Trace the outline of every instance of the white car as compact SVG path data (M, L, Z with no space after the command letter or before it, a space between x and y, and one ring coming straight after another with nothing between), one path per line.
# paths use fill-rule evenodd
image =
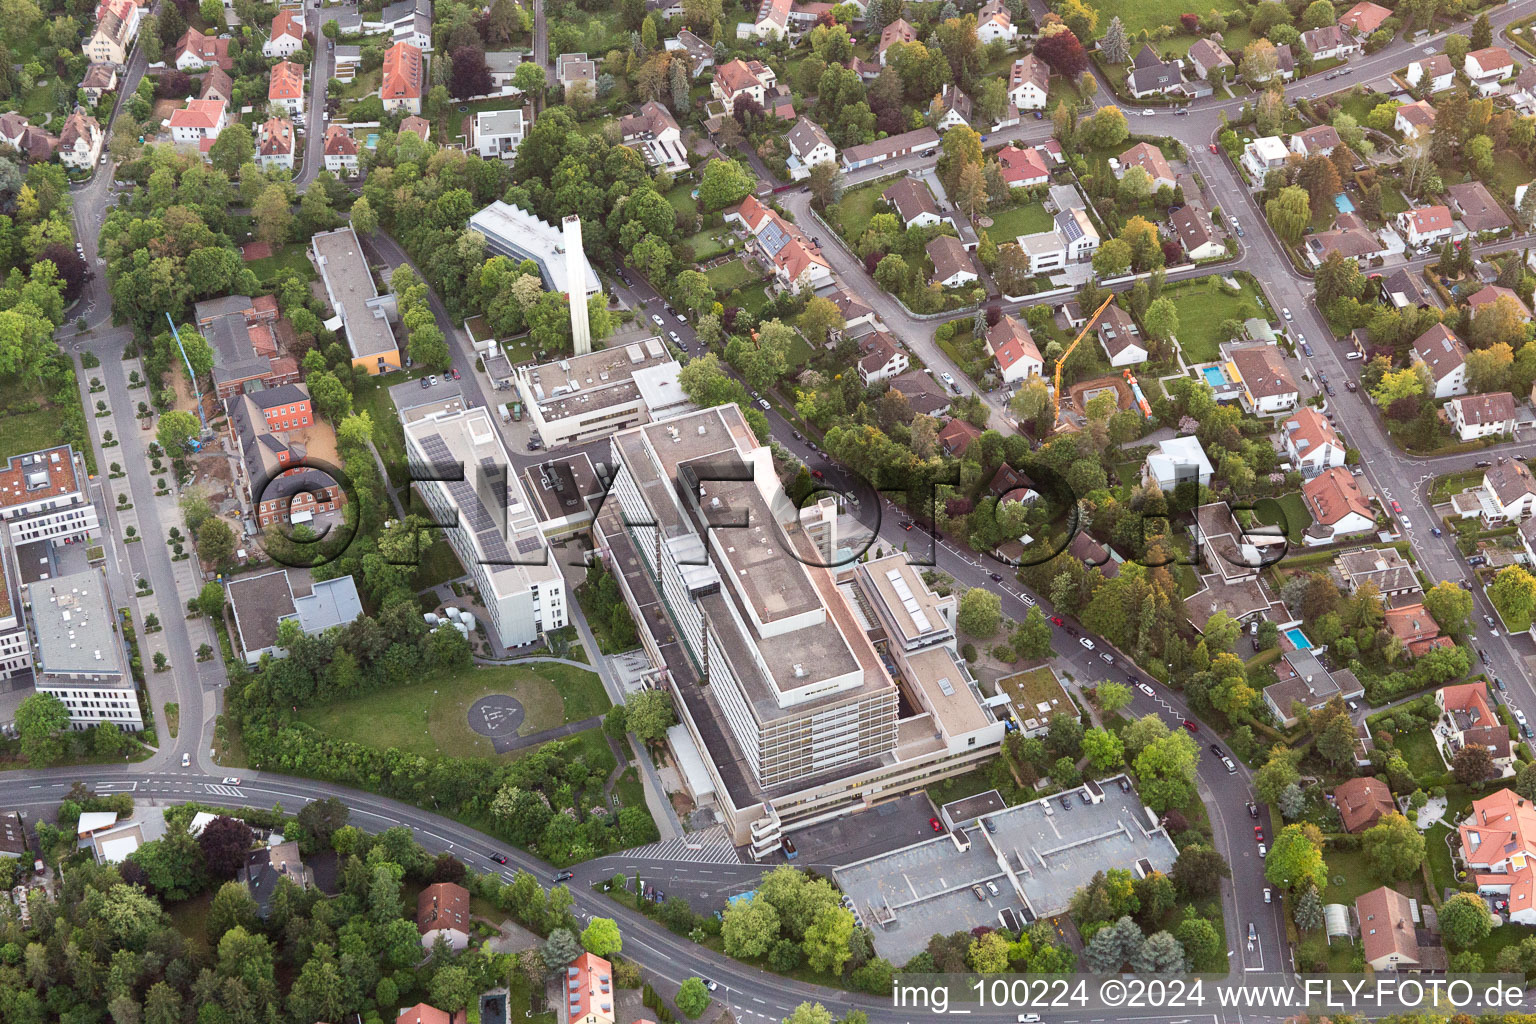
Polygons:
M181 758L181 767L190 767L190 753L184 753Z
M1095 650L1095 644L1089 637L1082 637L1078 639L1080 643L1085 649L1091 650Z
M652 321L659 327L664 326L665 322L659 314L652 314L651 317Z
M947 372L941 373L941 380L947 384L953 386L955 382L953 376Z
M1282 314L1285 320L1288 322L1294 321L1292 315L1288 308L1282 308Z
M1514 709L1513 714L1518 724L1523 728L1527 723L1527 718L1524 712L1519 709Z
M669 331L669 339L675 344L680 346L682 345L682 341L679 335L674 331Z
M1142 682L1137 684L1138 688L1145 694L1150 697L1156 698L1156 692L1149 684Z
M770 410L771 407L769 402L765 399L759 399L758 404L764 411Z
M237 777L224 777L221 784L237 786L241 784L241 778Z
M1272 903L1272 891L1269 887L1265 887L1263 891L1264 897L1264 901L1267 905Z
M1258 846L1258 852L1261 858L1267 858L1267 844L1262 842Z

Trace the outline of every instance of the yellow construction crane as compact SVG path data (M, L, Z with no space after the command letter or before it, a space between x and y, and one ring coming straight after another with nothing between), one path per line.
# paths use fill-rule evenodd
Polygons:
M1053 430L1059 419L1062 368L1067 359L1094 325L1107 306L1114 300L1115 296L1112 292L1087 321L1077 336L1056 361L1054 372L1053 407Z

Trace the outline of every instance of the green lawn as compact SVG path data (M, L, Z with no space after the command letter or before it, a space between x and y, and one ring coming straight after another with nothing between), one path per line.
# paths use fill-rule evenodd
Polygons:
M1417 729L1411 732L1395 734L1394 739L1397 749L1403 756L1413 774L1417 777L1440 774L1447 770L1437 750L1432 736L1428 729Z
M847 190L837 204L843 237L854 242L864 233L873 214L875 205L884 190L890 187L891 181L880 181Z
M1426 844L1426 855L1436 887L1441 890L1455 887L1454 871L1450 851L1444 839L1452 833L1451 827L1443 823L1437 823L1429 828L1425 834Z
M423 366L410 370L379 375L358 381L354 389L354 409L369 412L373 428L373 441L383 462L392 484L403 487L408 481L404 438L398 415L388 394L388 387L424 376L427 372Z
M736 260L709 270L706 275L718 296L729 292L747 287L759 278L743 260Z
M1052 217L1039 202L1012 207L998 212L991 212L987 214L993 221L993 225L986 230L994 242L1000 244L1004 241L1013 239L1020 235L1033 234L1050 230L1053 224Z
M1328 882L1323 894L1324 903L1336 903L1353 904L1356 898L1385 884L1383 880L1377 878L1368 866L1365 855L1362 851L1348 851L1329 846L1324 851L1324 859L1328 869ZM1422 888L1415 878L1397 884L1399 890L1410 896L1417 896Z
M729 251L734 237L725 227L718 227L705 229L686 239L685 243L693 248L695 260L701 262L706 261Z
M767 287L765 282L760 281L740 291L738 300L741 306L756 316L761 312L768 303Z
M1381 201L1382 214L1387 218L1406 211L1410 208L1408 201L1397 188L1388 188L1383 190Z
M331 737L382 749L397 748L420 755L493 756L492 741L470 729L467 716L471 704L487 694L507 694L522 702L526 716L517 734L525 735L604 713L610 706L599 677L591 672L562 664L534 663L526 665L485 667L435 673L412 685L379 691L360 698L304 709L299 720Z
M691 196L696 184L692 181L686 178L677 182L671 190L666 193L666 198L678 211L693 215L698 213L698 202Z
M284 246L270 257L248 261L246 265L253 271L264 287L272 287L279 272L284 269L293 269L306 279L315 279L317 275L308 257L308 246L298 243L292 243Z
M1243 320L1266 315L1253 286L1244 281L1238 294L1232 294L1216 275L1186 284L1165 288L1163 294L1173 300L1178 312L1178 328L1175 333L1187 361L1193 363L1216 361L1220 358L1219 344L1229 338L1220 331L1222 322L1230 319Z
M1263 499L1257 503L1258 509L1255 514L1259 521L1266 525L1279 525L1281 521L1279 513L1283 513L1285 526L1288 538L1294 543L1299 543L1302 535L1312 522L1312 517L1306 508L1302 495L1298 492L1290 492L1273 499Z
M414 574L411 586L416 591L421 591L464 575L464 570L452 548L441 533L436 533L431 545L422 555Z

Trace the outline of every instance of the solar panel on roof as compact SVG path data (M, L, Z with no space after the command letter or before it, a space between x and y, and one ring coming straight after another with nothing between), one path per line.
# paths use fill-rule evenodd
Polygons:
M542 548L542 539L538 536L528 536L519 538L516 543L516 549L519 554L529 554L538 551Z
M931 627L930 622L920 607L908 584L898 569L887 570L887 577L906 611L912 618L919 632L927 632Z
M946 696L953 696L955 692L954 688L948 677L940 677L937 682L942 693Z

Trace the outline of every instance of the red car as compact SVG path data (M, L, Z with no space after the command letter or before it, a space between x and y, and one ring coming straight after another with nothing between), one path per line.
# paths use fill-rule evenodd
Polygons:
M1066 626L1063 618L1059 616L1052 616L1050 621L1057 626Z
M1216 143L1209 143L1209 151L1214 154L1218 153L1219 149Z
M1200 730L1198 725L1194 720L1186 719L1181 723L1184 728L1191 733L1196 733Z
M821 470L817 469L811 470L811 474L814 478L819 479L825 479L825 475Z
M1264 834L1262 826L1258 825L1254 825L1255 838L1257 842L1264 842Z
M930 817L929 822L932 829L935 833L940 833L944 831L943 826L937 817Z

